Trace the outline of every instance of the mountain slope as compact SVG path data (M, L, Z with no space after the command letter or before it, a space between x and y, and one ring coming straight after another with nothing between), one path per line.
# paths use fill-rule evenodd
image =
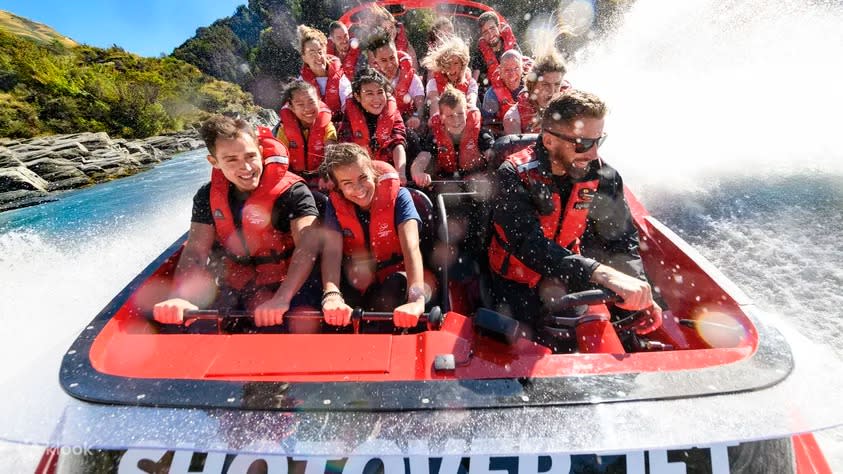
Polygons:
M46 25L24 18L0 9L0 30L4 30L15 35L29 38L35 41L48 44L57 41L65 47L73 47L79 45L74 40L62 35Z
M8 21L0 24L0 137L28 138L36 135L103 131L115 137L140 138L183 129L200 121L212 113L233 112L248 115L258 112L251 95L243 92L239 86L203 74L197 67L172 57L160 58L145 58L129 53L118 47L103 49L59 40L61 36L50 28L7 14ZM32 25L38 26L35 30L28 29Z

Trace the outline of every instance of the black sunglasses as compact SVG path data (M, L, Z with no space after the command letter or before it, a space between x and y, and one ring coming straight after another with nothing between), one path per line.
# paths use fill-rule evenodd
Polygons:
M573 137L561 134L548 129L543 129L544 132L563 140L572 143L576 145L574 151L577 153L585 153L595 146L599 148L608 136L605 132L599 138L593 138Z

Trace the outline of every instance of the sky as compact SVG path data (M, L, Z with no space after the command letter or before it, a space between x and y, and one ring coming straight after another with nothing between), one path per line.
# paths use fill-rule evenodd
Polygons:
M210 25L215 20L232 15L239 5L246 4L246 0L0 0L0 10L4 10L46 25L78 42L105 48L115 44L130 52L144 56L155 57L163 53L168 54L193 35L198 27Z

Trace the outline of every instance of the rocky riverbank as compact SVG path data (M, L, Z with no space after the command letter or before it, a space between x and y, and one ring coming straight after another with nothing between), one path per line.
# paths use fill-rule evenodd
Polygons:
M54 193L87 186L135 174L170 158L179 153L205 147L196 130L189 130L170 134L134 140L109 137L105 132L58 135L19 140L0 138L0 211L33 205L53 199ZM273 111L265 110L260 115L250 118L255 125L273 125L279 120Z
M0 139L0 211L37 204L49 199L53 193L87 186L134 174L170 158L178 153L204 147L196 131L191 130L170 135L158 136L137 140L113 139L103 132L48 136L22 140Z

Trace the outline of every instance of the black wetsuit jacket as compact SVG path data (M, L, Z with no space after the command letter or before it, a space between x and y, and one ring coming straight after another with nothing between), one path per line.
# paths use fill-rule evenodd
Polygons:
M631 215L623 193L623 184L620 176L615 169L595 159L589 165L586 175L578 181L599 180L598 188L590 207L587 223L580 245L582 254L576 254L545 237L538 221L538 201L547 197L532 196L517 173L514 165L506 160L497 171L498 191L492 207L492 222L502 229L514 255L528 267L546 278L561 278L567 285L570 291L578 291L589 287L589 278L598 265L602 263L633 276L645 279L643 266L639 253L638 233L633 224ZM551 191L560 195L560 205L565 208L574 182L567 176L552 176ZM540 161L539 169L550 177L550 161L539 137L534 152L534 157Z

